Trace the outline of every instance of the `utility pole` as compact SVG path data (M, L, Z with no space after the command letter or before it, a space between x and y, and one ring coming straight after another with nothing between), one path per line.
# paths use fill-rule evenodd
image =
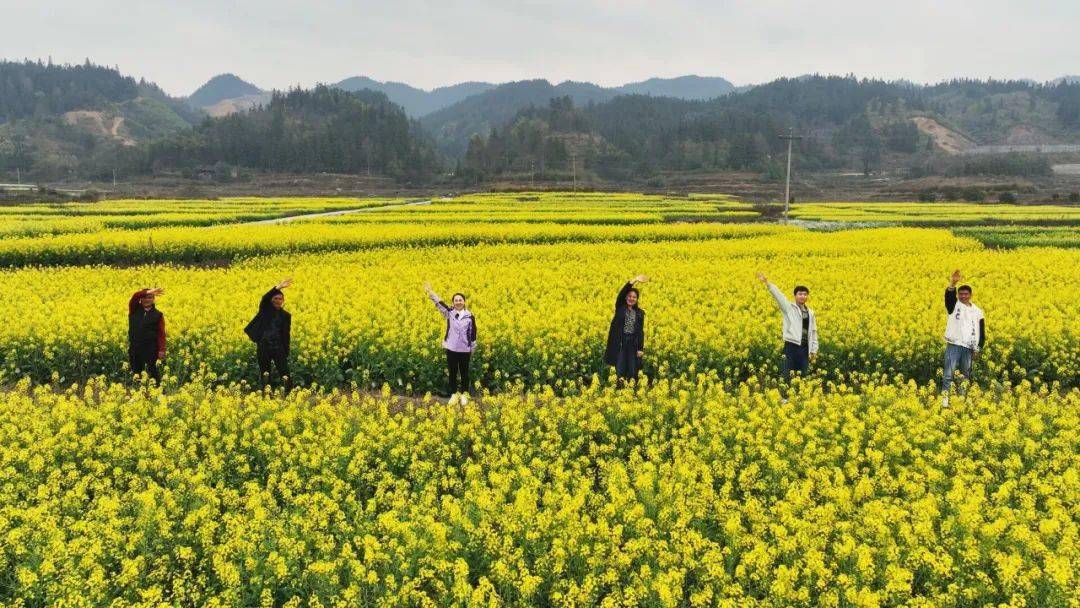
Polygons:
M576 192L576 150L572 149L571 148L572 165L573 187L573 191Z
M116 171L115 167L112 171L112 185L114 189L117 186Z
M792 144L794 140L801 140L803 136L795 136L793 133L793 128L789 128L789 133L786 135L779 135L780 139L786 140L788 145L787 154L787 166L785 187L784 208L784 216L785 222L788 218L789 207L790 199L790 183L792 155Z
M19 167L16 167L17 177L17 184L21 185L21 171Z

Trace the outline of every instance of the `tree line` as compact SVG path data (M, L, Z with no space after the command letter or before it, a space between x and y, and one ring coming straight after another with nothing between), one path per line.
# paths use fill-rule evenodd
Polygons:
M265 106L216 118L208 118L187 131L149 142L132 161L137 172L150 172L221 164L277 172L329 172L382 175L405 179L419 179L435 173L439 167L432 144L416 123L407 117L401 107L390 102L385 94L368 91L351 93L321 85L309 90L294 89L275 93Z
M29 116L43 116L61 114L72 110L97 107L110 102L117 102L135 98L139 93L138 84L133 78L122 75L114 69L92 64L88 61L81 65L57 65L43 61L5 62L0 61L0 123L5 123Z

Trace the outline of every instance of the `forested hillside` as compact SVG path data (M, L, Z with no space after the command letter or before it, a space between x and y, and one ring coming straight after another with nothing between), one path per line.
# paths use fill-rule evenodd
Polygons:
M367 91L351 93L320 85L311 90L293 90L275 93L267 105L250 111L206 120L192 129L150 143L140 152L136 168L143 172L221 165L273 171L363 173L409 178L429 175L438 169L433 147L415 123L411 122L400 107L390 102L384 94Z
M133 78L124 76L112 69L88 63L74 66L60 66L47 63L29 62L0 62L0 122L7 123L24 117L54 115L77 109L100 106L112 102L119 102L135 98L139 94L137 83Z
M442 152L455 157L464 153L472 136L487 132L510 121L516 114L533 106L544 107L554 97L569 97L577 106L609 101L619 96L636 94L664 98L699 100L711 99L730 93L735 87L724 78L710 77L686 76L676 78L655 78L611 88L604 87L588 82L565 81L555 85L546 80L540 79L506 83L438 110L422 118L422 123L434 136Z
M869 172L888 166L927 172L974 173L1000 171L1049 172L1048 163L1003 162L999 159L959 159L952 156L963 151L949 147L944 135L953 134L968 145L1006 143L1024 135L1020 143L1080 142L1080 84L1034 85L1026 82L956 81L927 87L885 81L816 76L781 80L706 102L642 96L620 96L605 102L580 106L569 95L519 112L511 121L485 135L472 135L462 165L462 174L472 181L513 173L569 172L571 159L579 159L578 170L588 170L611 180L648 175L658 171L739 170L778 172L786 144L776 136L793 126L805 137L799 143L798 164L805 170L854 169Z
M0 62L0 172L14 173L33 179L48 180L72 177L105 177L124 164L139 143L187 129L204 115L181 100L169 96L153 83L124 76L114 69L87 63L79 65L58 65L42 62Z

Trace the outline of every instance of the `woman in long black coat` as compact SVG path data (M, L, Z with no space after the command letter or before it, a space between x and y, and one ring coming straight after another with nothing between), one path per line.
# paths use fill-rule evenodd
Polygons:
M261 380L264 385L271 385L271 362L276 368L281 377L287 391L292 385L288 364L291 335L291 314L284 309L284 294L282 290L292 285L291 279L285 279L262 296L257 314L243 330L256 345L256 351Z
M607 364L615 367L617 375L621 380L634 380L642 368L642 360L644 352L644 330L645 312L638 307L639 292L635 284L648 282L648 276L638 275L627 282L620 291L616 300L614 314L609 329L605 358Z

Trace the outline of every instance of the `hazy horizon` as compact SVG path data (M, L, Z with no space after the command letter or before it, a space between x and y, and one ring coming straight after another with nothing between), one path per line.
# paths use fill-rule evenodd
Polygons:
M675 2L660 6L641 1L594 0L512 4L480 0L432 4L410 0L390 5L366 2L347 6L310 5L280 1L222 5L201 0L182 5L159 2L108 1L89 5L66 0L31 6L0 0L0 10L17 17L20 26L5 34L0 57L11 60L51 58L54 63L92 62L117 67L125 74L155 82L172 95L187 96L216 74L232 73L266 90L331 83L353 76L400 82L428 90L467 81L504 82L543 78L555 83L570 79L612 87L653 77L718 76L740 86L814 73L930 83L956 78L1032 79L1043 82L1080 72L1080 41L1073 31L1080 20L1080 3L1041 0L1020 6L999 0L984 2L961 0L942 6L925 0L906 5L832 0L811 4L775 1Z

